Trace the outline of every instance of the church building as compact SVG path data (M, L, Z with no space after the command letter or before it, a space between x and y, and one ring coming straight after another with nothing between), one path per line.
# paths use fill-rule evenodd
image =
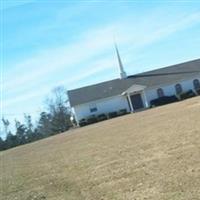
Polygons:
M166 97L177 96L184 93L191 92L196 95L199 95L200 89L200 59L198 59L158 69L138 74L128 76L125 71L121 60L117 46L115 46L119 65L120 77L115 79L84 87L71 90L68 91L69 102L73 112L75 119L78 124L81 120L86 119L92 116L107 115L112 112L117 112L121 110L125 110L128 112L134 112L146 109L152 107L152 103L154 100Z

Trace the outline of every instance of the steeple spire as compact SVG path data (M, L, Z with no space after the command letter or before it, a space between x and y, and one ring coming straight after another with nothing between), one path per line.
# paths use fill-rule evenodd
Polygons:
M120 56L117 45L115 42L115 48L117 55L119 67L120 73L120 78L123 79L127 78L127 75L125 71L124 70L122 62Z

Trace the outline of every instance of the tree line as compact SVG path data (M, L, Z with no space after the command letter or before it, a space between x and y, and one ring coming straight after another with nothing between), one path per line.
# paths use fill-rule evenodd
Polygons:
M6 135L5 141L0 136L0 150L4 150L9 149L14 147L32 142L57 134L61 133L70 129L73 125L70 119L71 115L71 111L67 104L67 100L66 91L64 87L56 87L52 92L53 95L49 98L47 98L45 103L46 107L45 111L41 112L38 120L36 124L33 124L31 115L24 114L24 121L23 123L15 119L15 131L13 134L9 129L10 123L8 119L3 118L2 121L4 127L4 131Z

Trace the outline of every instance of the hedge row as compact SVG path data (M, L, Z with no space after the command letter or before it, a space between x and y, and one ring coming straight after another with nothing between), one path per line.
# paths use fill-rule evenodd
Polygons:
M199 96L200 94L200 88L198 89L196 89L196 92Z
M184 92L178 95L179 99L182 100L187 99L193 97L197 96L196 95L193 91L194 90L188 90L190 91Z
M198 89L197 88L196 93L192 90L189 90L180 94L175 96L176 95L170 96L166 96L155 99L150 101L150 107L154 107L163 105L179 101L180 100L189 99L187 98L195 97L197 94L200 95L200 89Z
M86 119L84 118L79 121L79 124L81 127L84 126L98 122L109 119L113 118L127 114L128 114L128 113L127 109L120 109L122 110L111 112L110 112L106 114L103 113L96 116L97 115L92 115L90 116Z
M165 97L161 97L150 101L150 107L154 107L163 105L175 102L179 101L177 100L179 99L175 96L163 96Z

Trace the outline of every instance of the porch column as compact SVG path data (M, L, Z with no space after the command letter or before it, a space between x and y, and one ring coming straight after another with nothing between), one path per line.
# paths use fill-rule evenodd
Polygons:
M133 106L130 98L130 94L128 93L127 95L130 107L131 107L131 112L134 112Z
M146 109L147 108L149 107L148 101L146 96L145 91L141 92L143 93L143 96Z

